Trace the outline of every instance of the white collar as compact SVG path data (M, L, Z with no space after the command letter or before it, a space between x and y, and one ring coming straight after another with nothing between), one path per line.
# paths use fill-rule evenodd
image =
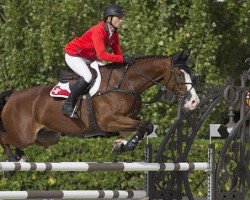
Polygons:
M108 25L109 36L109 40L110 39L114 31L115 30L111 30L111 27Z

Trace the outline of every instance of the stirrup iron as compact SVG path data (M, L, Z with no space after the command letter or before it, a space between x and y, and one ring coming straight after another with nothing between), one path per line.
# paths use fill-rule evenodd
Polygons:
M70 118L78 118L80 117L76 114L75 113L77 110L78 106L77 103L74 107L73 111L70 116Z

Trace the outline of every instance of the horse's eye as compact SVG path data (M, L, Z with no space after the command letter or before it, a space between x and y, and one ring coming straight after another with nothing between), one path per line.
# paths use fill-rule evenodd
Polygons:
M184 77L184 73L182 72L180 72L179 75L180 76L182 77L183 75Z

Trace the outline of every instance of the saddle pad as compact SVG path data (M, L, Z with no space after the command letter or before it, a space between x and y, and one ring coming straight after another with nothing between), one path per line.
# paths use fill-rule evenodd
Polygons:
M65 83L63 83L59 82L56 86L54 86L52 90L50 92L50 96L55 97L64 98L68 98L68 96L69 96L71 92L69 86L69 82Z

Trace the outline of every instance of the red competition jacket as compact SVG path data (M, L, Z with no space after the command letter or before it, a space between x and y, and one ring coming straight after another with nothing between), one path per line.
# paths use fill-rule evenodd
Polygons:
M101 22L91 28L80 37L77 37L67 44L65 48L65 52L70 55L74 56L80 56L87 59L94 60L102 60L112 62L123 62L123 57L119 42L119 39L117 31L114 31L110 39L109 38L109 33L108 28L105 24L104 22ZM112 49L114 54L107 52L105 48L109 46L111 46Z

